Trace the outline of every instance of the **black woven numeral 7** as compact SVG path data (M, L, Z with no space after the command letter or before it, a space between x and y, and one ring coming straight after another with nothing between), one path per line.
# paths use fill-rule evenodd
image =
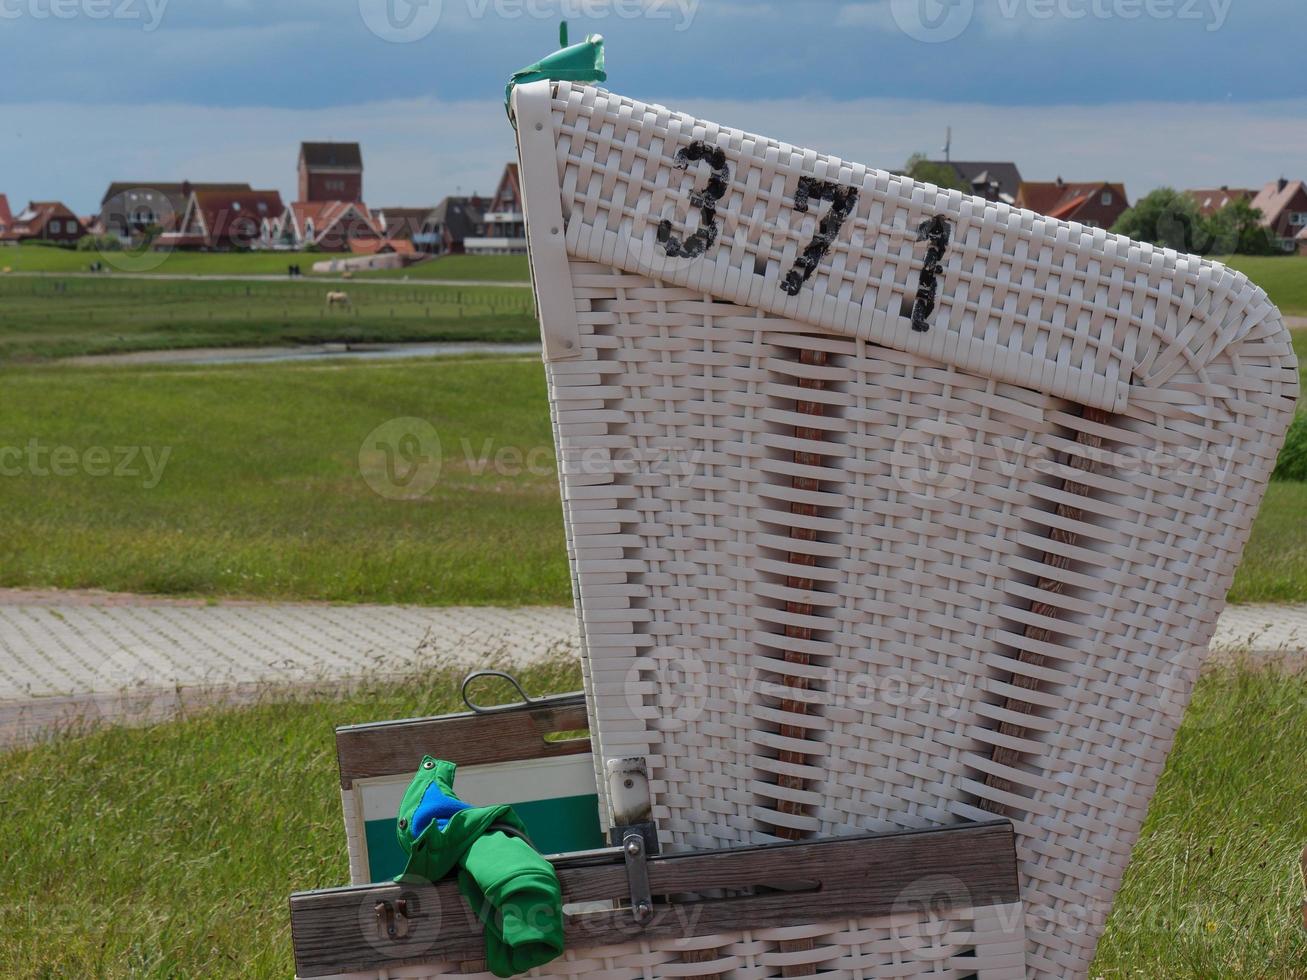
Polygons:
M676 168L687 172L690 163L707 162L713 172L704 188L692 190L691 203L700 209L699 227L684 241L673 234L671 221L665 219L659 223L657 236L668 256L693 258L704 254L716 241L718 234L716 215L717 204L725 194L730 180L730 171L722 148L709 146L702 141L695 141L677 152L675 162Z
M821 261L829 252L845 221L856 205L858 189L801 176L794 198L795 210L806 214L811 199L830 201L830 208L819 223L817 232L784 280L782 287L786 293L792 296L797 295L814 272Z
M918 230L918 240L929 243L911 315L912 329L918 332L928 331L930 326L929 320L935 309L939 277L943 272L942 260L951 240L951 225L941 216L937 215L922 222Z

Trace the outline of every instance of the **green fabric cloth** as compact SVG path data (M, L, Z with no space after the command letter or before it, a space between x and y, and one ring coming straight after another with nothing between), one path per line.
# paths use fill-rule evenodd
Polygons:
M505 104L511 115L511 97L513 89L516 85L545 79L563 81L600 82L608 80L605 65L604 40L601 35L591 35L576 45L567 45L533 64L518 70L512 76L505 89Z
M471 807L452 814L443 830L433 818L415 839L411 832L414 814L433 783L444 796L457 800L452 788L457 767L453 763L426 756L403 798L397 822L397 839L410 859L397 882L438 882L457 870L459 889L484 926L487 966L497 977L508 978L553 960L564 951L561 888L552 864L539 855L527 840L525 827L509 805Z

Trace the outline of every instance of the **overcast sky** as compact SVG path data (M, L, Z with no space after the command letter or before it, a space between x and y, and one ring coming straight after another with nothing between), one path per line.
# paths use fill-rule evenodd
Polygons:
M1294 47L1307 38L1307 3L1294 0L801 0L751 3L738 0L203 0L0 0L0 188L14 203L58 197L82 213L93 211L110 180L243 180L293 196L296 149L301 139L359 140L363 143L369 204L429 204L456 190L490 192L513 141L502 108L502 86L511 72L553 50L559 17L567 14L574 38L593 30L607 37L609 88L875 166L898 167L913 150L936 155L951 124L955 159L1014 159L1028 179L1124 180L1132 197L1161 184L1257 186L1280 175L1307 178L1307 78Z

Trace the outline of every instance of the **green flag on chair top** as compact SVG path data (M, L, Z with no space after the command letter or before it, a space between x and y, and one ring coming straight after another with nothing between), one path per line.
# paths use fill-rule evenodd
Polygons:
M514 73L506 87L505 102L511 118L511 97L513 88L518 84L543 80L598 82L606 81L604 39L598 34L587 36L585 40L575 45L568 45L568 26L564 21L560 27L560 49L541 60Z

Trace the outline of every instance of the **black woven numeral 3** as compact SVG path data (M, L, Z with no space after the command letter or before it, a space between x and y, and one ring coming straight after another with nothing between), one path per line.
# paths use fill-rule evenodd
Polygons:
M821 261L829 252L845 221L856 205L858 189L801 176L795 194L794 209L806 214L811 199L830 201L830 208L819 223L817 233L798 259L782 284L783 291L792 296L797 295L814 272Z
M730 180L730 170L723 150L717 147L710 147L702 141L695 141L677 152L675 166L681 170L688 170L690 163L706 162L713 171L705 187L692 190L691 203L700 210L699 227L684 241L673 233L671 220L660 221L657 236L668 256L693 258L703 255L716 241L718 234L716 215L717 204L725 194Z

